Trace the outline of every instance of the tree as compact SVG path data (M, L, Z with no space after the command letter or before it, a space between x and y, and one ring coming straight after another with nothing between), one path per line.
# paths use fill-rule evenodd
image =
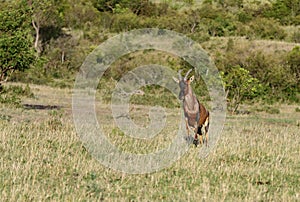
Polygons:
M230 111L234 114L238 109L241 103L247 99L255 97L260 91L262 87L257 79L252 77L249 73L249 71L239 66L235 66L225 73L221 72L222 79L225 84L226 96L227 96L229 112Z
M0 85L8 79L14 71L22 71L30 67L30 66L35 60L34 54L34 50L32 47L32 38L30 34L30 23L28 19L29 14L27 5L23 1L16 4L7 4L3 3L0 12L0 70Z
M35 39L34 46L39 56L41 54L43 47L43 43L50 40L52 38L57 38L61 33L62 22L64 11L66 5L64 1L52 0L28 0L28 6L30 7L32 14L32 25L35 31Z

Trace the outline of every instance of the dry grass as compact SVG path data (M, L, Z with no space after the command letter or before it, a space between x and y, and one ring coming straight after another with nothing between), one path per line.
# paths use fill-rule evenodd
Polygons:
M248 55L249 53L261 51L268 55L276 55L289 52L290 51L296 46L300 45L299 43L291 43L282 41L260 40L250 40L244 37L216 37L211 40L208 41L201 44L205 50L206 50L212 54L219 51L221 52L225 52L227 47L228 39L232 39L234 43L234 48L240 51L244 52Z
M11 116L10 121L4 119L0 121L0 149L1 153L0 174L0 193L2 201L39 201L43 200L60 201L85 201L90 200L121 201L125 200L144 201L189 201L197 201L201 200L210 201L300 201L300 141L299 137L300 125L300 113L295 111L296 106L287 106L281 107L281 114L269 114L262 112L254 112L248 115L228 116L224 132L215 151L205 160L198 159L199 148L191 147L187 154L169 168L155 173L142 175L130 175L114 171L103 166L90 156L77 136L71 118L70 102L71 90L52 89L48 87L31 86L38 99L27 99L24 103L35 105L61 106L61 110L37 109L8 109L2 106L0 110L0 114L4 116ZM161 146L172 137L166 138L158 137L160 141L153 141L150 145ZM122 142L119 146L127 149L131 148L132 140ZM109 111L98 109L100 114L109 116ZM175 115L168 111L172 123ZM173 131L175 128L166 129L166 133ZM120 133L116 132L109 138L113 138ZM107 122L106 128L112 130ZM137 111L142 111L141 106Z

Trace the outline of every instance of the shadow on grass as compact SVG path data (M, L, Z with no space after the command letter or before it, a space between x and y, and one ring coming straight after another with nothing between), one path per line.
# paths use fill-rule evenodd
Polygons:
M58 110L62 108L61 106L51 105L45 105L29 104L25 104L22 106L26 109L31 110L56 110L56 109Z

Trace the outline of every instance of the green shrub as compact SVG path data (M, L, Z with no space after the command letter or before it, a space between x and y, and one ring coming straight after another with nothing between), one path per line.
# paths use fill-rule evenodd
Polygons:
M120 32L129 31L133 29L137 29L142 27L140 27L140 21L136 14L130 12L126 12L126 13L115 14L113 17L113 22L111 26L111 31L116 32Z
M238 20L243 23L247 23L251 21L253 19L252 15L242 10L243 11L240 11L237 15Z
M280 25L277 21L271 19L261 18L256 18L249 23L249 28L248 35L251 37L266 39L270 39L283 40L287 35L285 31Z
M279 20L281 24L286 25L294 24L296 25L298 24L297 17L299 17L300 12L299 1L295 0L277 0L272 2L272 6L265 10L263 14L267 17L277 19Z
M212 36L229 36L234 35L236 34L237 26L237 22L234 15L232 13L228 12L227 13L225 9L218 8L208 4L204 4L201 8L197 10L197 15L199 16L201 25L202 25L206 26L211 37Z
M12 76L15 71L23 71L29 68L31 64L35 62L35 55L34 50L32 44L32 40L30 24L31 23L28 9L27 4L25 4L23 0L22 3L18 2L7 4L1 3L0 10L0 69L0 85Z
M294 31L291 37L292 42L299 43L300 43L300 28L298 28L298 29Z
M244 67L249 70L251 75L259 80L264 86L265 96L262 98L266 101L269 99L275 99L277 102L278 100L285 101L297 101L297 77L294 70L291 66L292 62L287 62L289 60L285 54L268 54L261 52L263 51L258 51L258 52L250 54L244 63ZM297 56L292 55L294 56L290 61L294 61L297 65Z
M298 90L300 90L300 46L297 46L293 48L293 50L288 53L287 58L287 62L289 67L291 71L295 76L296 77L296 81L298 84Z
M228 108L231 112L235 113L243 102L248 99L252 99L258 96L259 95L262 88L262 86L257 79L252 77L249 73L249 71L239 66L234 66L229 69L225 72L221 72L222 79L224 83L228 102Z
M6 92L9 92L18 96L27 97L33 98L34 96L34 95L30 88L28 84L24 87L20 86L11 86L7 87Z
M34 97L34 95L30 89L29 85L24 86L26 87L18 86L2 86L2 88L0 94L0 103L17 107L21 107L21 98L24 97Z
M19 97L15 95L13 95L1 94L0 97L0 103L5 104L10 106L21 107L21 101L20 97Z

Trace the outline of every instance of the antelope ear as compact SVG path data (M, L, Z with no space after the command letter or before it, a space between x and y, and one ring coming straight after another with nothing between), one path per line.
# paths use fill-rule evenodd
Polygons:
M179 80L177 78L173 77L173 80L177 83L179 83Z
M189 83L193 82L194 78L194 76L190 77L189 81L191 82Z

